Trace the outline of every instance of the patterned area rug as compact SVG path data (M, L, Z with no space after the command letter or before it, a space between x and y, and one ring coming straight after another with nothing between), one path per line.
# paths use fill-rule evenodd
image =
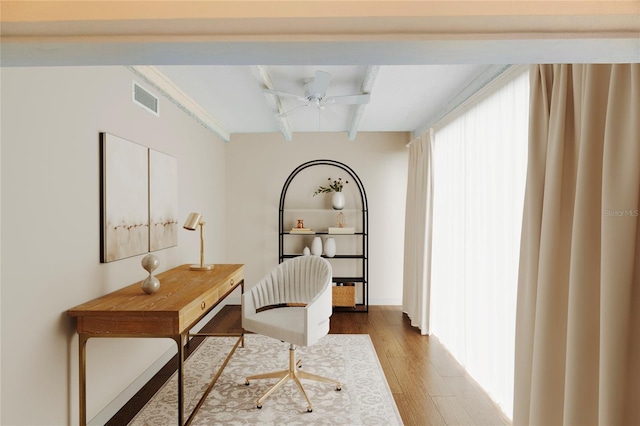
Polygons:
M193 425L244 425L249 424L272 425L401 425L402 421L369 336L365 335L327 335L314 345L307 348L298 348L297 357L302 360L302 370L339 380L342 384L342 391L336 391L333 385L306 380L302 381L313 404L313 412L308 414L306 402L293 381L289 382L264 401L263 409L256 409L256 400L277 380L273 379L254 380L248 387L244 385L246 376L284 369L288 367L288 344L271 338L252 334L245 336L245 347L238 348L213 389L193 420ZM185 367L185 413L190 413L207 387L215 372L235 342L235 338L206 338L187 361ZM175 424L177 419L177 375L175 374L129 424L137 426L155 426Z

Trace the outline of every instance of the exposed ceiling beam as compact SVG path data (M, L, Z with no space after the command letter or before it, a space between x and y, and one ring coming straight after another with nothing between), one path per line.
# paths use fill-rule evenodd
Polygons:
M192 99L178 87L166 76L153 66L130 66L126 67L146 82L151 85L164 96L176 105L190 116L225 142L230 142L230 133L225 129L196 102Z
M360 93L367 94L371 94L380 66L374 65L372 66L368 66L362 83ZM358 104L354 112L351 122L349 126L348 135L349 140L354 140L355 138L367 104Z
M271 111L275 109L275 116L282 134L286 141L292 141L292 131L288 120L284 114L285 112L281 101L278 96L263 92L264 95L268 103L271 107ZM266 66L259 65L253 68L253 71L259 81L260 89L266 88L270 90L275 90L271 77Z
M12 1L2 0L2 35L26 36L25 29L18 24L28 24L26 31L32 36L45 35L83 36L100 34L109 37L124 35L151 36L164 35L166 41L182 36L191 37L225 37L242 35L245 39L253 37L293 37L296 42L302 34L325 40L341 35L359 39L376 34L394 35L396 39L411 36L436 36L446 34L469 39L505 34L527 37L543 32L548 33L563 34L567 37L590 38L585 32L594 31L604 34L631 37L637 37L639 5L636 0L580 1L554 0L489 1L395 0L391 1L367 0L333 0L329 7L322 1L155 1L110 1L107 8L105 1L33 1ZM160 31L152 24L154 19L163 23Z
M342 0L332 1L330 7L323 1L91 1L18 1L2 0L0 18L1 56L2 66L133 65L147 64L166 65L247 65L251 64L282 65L337 65L489 63L511 64L548 63L635 63L639 61L640 2L636 0L582 1L553 0L491 1L443 1L439 0L405 1Z

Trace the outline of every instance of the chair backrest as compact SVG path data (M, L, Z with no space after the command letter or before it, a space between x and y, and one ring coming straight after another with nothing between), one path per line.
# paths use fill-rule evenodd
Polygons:
M249 291L256 309L283 304L309 304L331 285L332 274L330 262L318 256L302 256L289 259L280 264L267 275L255 286Z

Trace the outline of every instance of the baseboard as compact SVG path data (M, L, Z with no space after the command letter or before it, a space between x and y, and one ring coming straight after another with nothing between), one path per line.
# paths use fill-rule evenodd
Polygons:
M88 426L99 426L104 425L154 376L177 352L177 348L173 347L162 355L146 370L101 411L93 418L88 422Z
M124 407L130 399L134 397L138 391L162 369L177 353L177 348L174 346L163 354L154 362L138 377L125 389L93 418L87 422L88 426L101 426L105 424ZM228 298L228 303L222 304L216 307L206 316L192 329L192 333L196 333L214 317L222 308L228 304L240 304L240 299L232 296Z
M402 304L402 299L400 298L392 298L390 299L370 299L369 301L369 305L391 306L401 306Z

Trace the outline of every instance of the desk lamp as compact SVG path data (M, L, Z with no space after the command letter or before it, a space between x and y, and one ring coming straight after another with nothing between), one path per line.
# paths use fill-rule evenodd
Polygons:
M198 213L193 212L189 214L189 215L183 226L186 230L195 231L198 226L200 226L200 265L191 265L190 269L195 271L212 270L215 265L209 264L204 264L204 246L203 227L206 223L202 221L202 215Z

